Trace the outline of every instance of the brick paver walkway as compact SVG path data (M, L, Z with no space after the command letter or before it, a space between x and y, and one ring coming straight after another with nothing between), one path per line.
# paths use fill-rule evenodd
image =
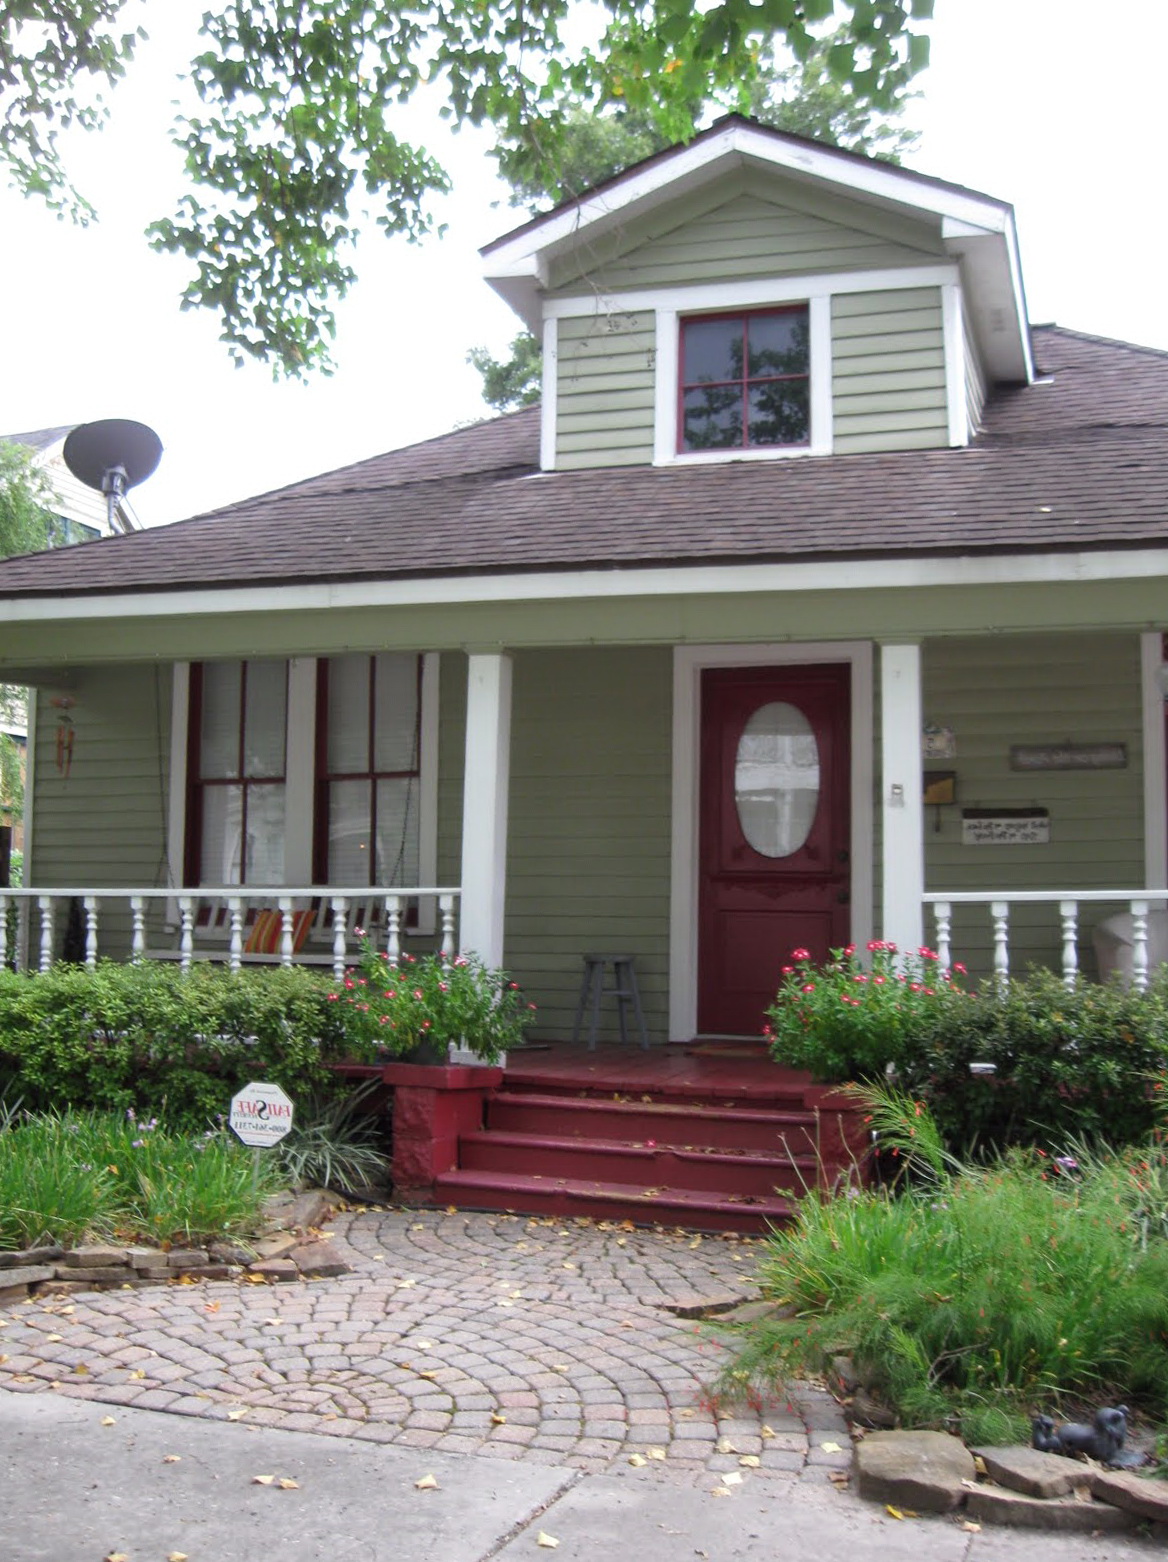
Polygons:
M344 1277L267 1286L230 1281L39 1298L0 1311L0 1385L183 1414L456 1452L695 1482L738 1472L745 1457L752 1477L822 1479L826 1467L847 1465L847 1439L838 1409L825 1393L804 1387L758 1413L717 1410L706 1392L726 1348L707 1329L667 1309L713 1295L749 1295L757 1244L669 1231L624 1230L614 1225L478 1214L396 1211L339 1214L331 1224L335 1244L355 1267Z

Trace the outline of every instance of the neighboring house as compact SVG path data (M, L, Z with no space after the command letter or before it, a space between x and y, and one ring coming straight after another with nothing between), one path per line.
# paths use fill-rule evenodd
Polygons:
M53 546L89 541L101 537L140 529L140 523L127 499L123 497L117 503L111 525L105 496L81 483L66 466L63 453L66 439L76 425L66 425L37 431L0 435L0 441L23 445L33 452L36 464L45 472L58 499L57 526L52 541Z
M176 906L191 900L187 942L241 950L255 925L225 903L272 907L283 890L345 889L347 926L387 887L456 891L461 943L510 968L539 1005L542 1036L570 1035L586 951L634 954L652 1038L755 1033L786 954L887 937L910 947L938 941L931 903L942 898L941 935L970 966L1092 963L1091 926L1134 899L1138 934L1149 890L1165 894L1165 771L1161 634L1168 624L1168 356L1027 321L1012 208L999 199L730 118L486 247L486 278L544 340L544 404L173 525L0 566L0 673L38 686L29 882L42 892L42 930L60 940L66 891L101 892L90 916L91 948L174 947ZM295 941L327 960L346 935L321 895ZM71 763L61 761L60 695L70 698ZM176 893L142 902L132 919L127 897L155 885ZM433 899L424 896L414 925L432 926Z

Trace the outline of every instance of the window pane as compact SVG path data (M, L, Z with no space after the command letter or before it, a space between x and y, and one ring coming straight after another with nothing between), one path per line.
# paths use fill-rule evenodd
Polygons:
M201 722L199 757L199 774L201 778L234 778L239 776L239 737L242 663L238 662L204 663L202 667Z
M247 845L245 875L247 884L282 884L284 880L285 791L283 783L253 785L248 788L247 809Z
M753 446L806 444L809 439L809 383L805 380L780 381L752 386L749 393L750 411L748 443Z
M327 670L328 684L328 724L327 767L330 774L363 773L369 771L369 685L370 657L361 654L329 658Z
M243 789L239 786L215 786L202 788L201 848L199 882L208 885L228 885L241 883L241 830Z
M374 657L375 697L374 769L379 772L416 770L418 764L417 747L418 657L408 653L383 653Z
M788 702L771 702L754 711L746 724L738 746L735 770L735 799L743 835L754 850L771 859L790 856L804 846L816 817L820 788L819 754L815 735L805 714Z
M738 447L742 444L742 394L739 386L710 386L687 392L684 399L683 448L687 450L706 450Z
M328 852L329 882L336 885L357 886L373 883L370 846L371 832L371 785L369 781L330 782L328 789Z
M686 322L683 326L683 384L741 379L743 363L743 320L739 317L726 317L716 319Z
M380 884L416 885L418 881L417 781L413 778L377 781L377 847L376 882Z
M282 661L248 661L247 666L244 753L245 776L283 777L285 770L286 713L287 701L287 664Z
M795 311L773 315L762 315L751 317L748 324L749 356L749 377L783 374L807 374L809 365L808 346L808 320L805 311Z

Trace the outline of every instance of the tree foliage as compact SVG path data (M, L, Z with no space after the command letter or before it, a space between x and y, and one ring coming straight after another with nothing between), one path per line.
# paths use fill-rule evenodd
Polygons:
M48 545L55 516L53 507L56 500L51 484L27 447L11 441L0 440L0 557L36 551ZM10 735L0 729L0 804L9 819L19 814L23 806L23 776L20 750ZM0 684L0 722L18 726L25 714L24 691L11 685Z
M825 59L828 74L877 107L888 107L905 74L926 64L928 40L912 29L931 14L933 0L718 0L602 0L598 38L581 47L573 31L580 9L567 0L420 0L408 8L382 0L223 0L205 15L190 78L201 107L178 122L190 186L173 216L152 225L155 246L187 257L193 272L183 306L213 308L233 356L263 358L288 375L328 366L333 302L353 282L352 243L370 219L389 233L417 239L432 229L431 201L450 181L438 161L404 131L401 109L424 85L445 95L443 112L454 124L493 125L504 145L523 149L546 181L562 161L572 105L621 105L649 119L666 141L683 140L694 132L693 106L724 94L745 109L762 59L778 43L805 60L838 7L844 15ZM116 83L131 61L139 33L118 27L129 0L12 0L0 25L0 155L17 185L81 216L89 209L68 185L56 141L61 127L99 121L101 101L86 101L87 84Z

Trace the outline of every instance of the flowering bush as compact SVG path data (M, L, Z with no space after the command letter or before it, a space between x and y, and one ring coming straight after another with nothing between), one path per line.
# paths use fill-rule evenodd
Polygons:
M440 1050L451 1044L463 1045L485 1063L493 1062L509 1047L517 1044L536 1009L503 971L488 968L474 955L459 955L446 964L438 954L404 955L396 965L364 939L360 959L347 973L340 989L329 994L330 1001L344 1005L344 1025L355 1055L403 1057L427 1044Z
M963 966L955 965L950 976L941 972L935 951L922 947L914 955L900 954L893 943L874 940L867 945L871 965L862 965L854 945L832 951L826 964L816 966L805 948L792 951L792 964L782 967L782 982L764 1029L773 1057L781 1063L809 1069L819 1080L870 1080L883 1077L889 1064L901 1065L908 1044L929 1010L938 1008L951 993L961 993L954 977L965 974Z

